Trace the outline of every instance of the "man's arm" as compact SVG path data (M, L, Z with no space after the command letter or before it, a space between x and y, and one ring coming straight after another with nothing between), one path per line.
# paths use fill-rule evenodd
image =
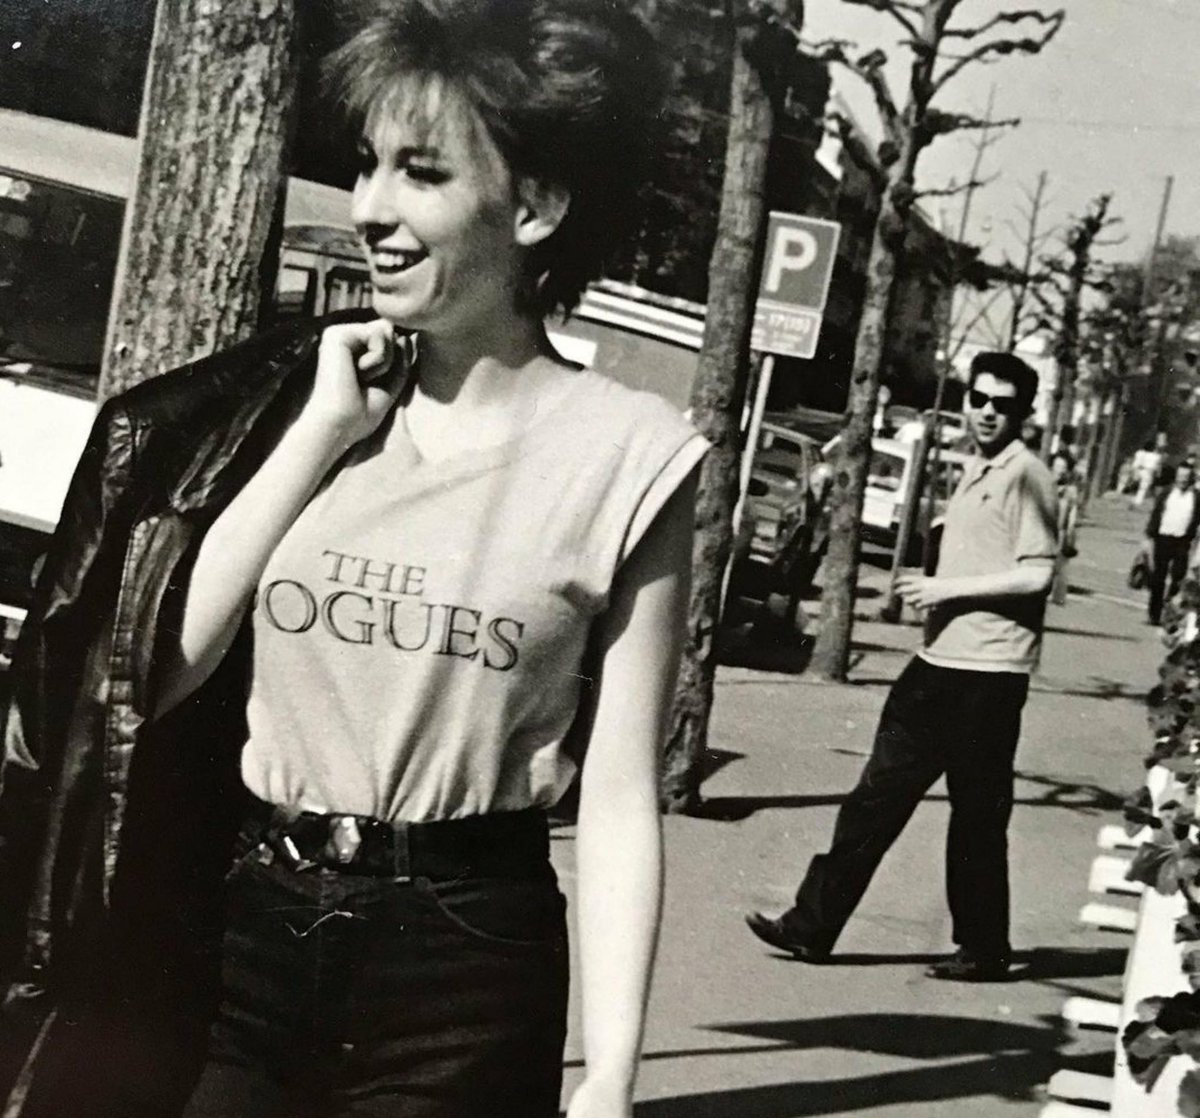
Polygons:
M1040 559L1020 561L1009 570L981 575L948 577L926 576L916 571L900 575L897 581L897 591L906 603L915 609L927 609L936 605L959 600L987 600L1042 596L1048 593L1053 579L1053 561Z

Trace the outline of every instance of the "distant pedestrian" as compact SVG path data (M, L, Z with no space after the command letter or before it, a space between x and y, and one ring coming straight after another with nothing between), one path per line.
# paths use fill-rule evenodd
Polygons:
M888 695L865 770L839 810L830 851L813 859L793 905L777 919L753 912L746 920L757 937L808 962L824 962L884 856L933 782L946 774L951 809L946 860L947 889L957 953L927 969L929 977L966 981L1003 980L1010 966L1007 830L1013 802L1013 763L1029 679L1039 657L1046 601L1058 548L1055 486L1048 470L1017 438L1037 392L1037 373L1010 354L984 352L972 361L968 416L979 449L948 505L937 575L910 573L899 580L900 594L910 606L927 611L925 647L907 666Z
M1164 456L1161 437L1147 444L1135 453L1132 465L1137 487L1132 503L1133 507L1140 507L1154 487L1164 463Z
M1068 451L1061 449L1054 454L1050 463L1051 474L1055 482L1058 500L1058 538L1059 546L1051 595L1051 599L1057 606L1066 604L1069 583L1068 574L1069 561L1077 554L1076 536L1079 511L1081 500L1079 477L1074 460Z
M1151 570L1149 585L1148 621L1152 624L1160 624L1163 602L1175 594L1187 568L1189 554L1200 524L1200 497L1194 487L1194 468L1185 461L1176 467L1172 487L1161 491L1155 500L1146 527L1144 549L1149 553Z

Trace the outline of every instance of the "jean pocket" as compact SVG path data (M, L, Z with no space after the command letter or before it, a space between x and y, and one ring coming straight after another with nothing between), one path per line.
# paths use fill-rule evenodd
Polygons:
M566 940L565 899L552 879L466 879L434 882L423 878L415 882L444 918L468 936L489 943L522 947L539 947Z

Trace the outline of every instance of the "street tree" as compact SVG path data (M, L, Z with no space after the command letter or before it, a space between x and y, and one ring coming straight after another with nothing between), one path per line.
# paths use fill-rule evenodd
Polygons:
M1083 475L1087 478L1085 497L1089 499L1104 491L1113 476L1131 381L1136 372L1139 354L1145 344L1146 326L1142 296L1144 272L1139 265L1118 263L1107 268L1099 299L1084 311L1081 322L1080 355L1086 370L1080 386L1091 398L1092 421L1088 425L1081 445L1079 459Z
M962 0L843 0L887 15L904 29L901 44L912 59L906 100L902 106L894 96L886 75L887 54L879 48L860 54L846 41L833 41L817 45L819 55L854 72L869 85L885 134L877 152L885 180L870 253L850 388L847 420L834 470L830 540L826 559L820 630L812 661L815 672L830 680L846 679L858 572L861 515L869 458L873 416L876 409L890 297L913 206L921 196L914 183L919 156L936 138L966 129L994 128L1017 121L984 121L972 115L938 109L933 102L966 68L1012 55L1037 55L1061 27L1065 13L1025 9L1005 10L975 25L950 26Z
M1008 352L1014 352L1025 341L1048 328L1048 323L1038 308L1032 292L1048 278L1038 264L1046 242L1055 230L1041 228L1048 180L1047 172L1039 172L1035 188L1024 190L1025 204L1019 213L1024 225L1019 228L1010 222L1009 227L1019 235L1023 246L1022 261L1014 267L1014 275L1009 287L1011 302L1006 348Z
M733 59L725 165L716 238L710 261L706 321L699 362L691 398L692 421L713 446L701 468L696 508L691 600L688 615L688 632L665 757L661 799L667 811L687 811L697 806L716 667L716 642L724 573L732 551L734 508L737 500L740 456L740 421L747 390L753 310L763 250L767 170L771 141L797 54L797 39L804 12L798 2L733 0L727 11Z
M1084 214L1071 223L1064 239L1063 255L1044 258L1043 265L1048 284L1033 288L1034 298L1041 308L1047 323L1052 324L1055 336L1053 351L1057 373L1042 434L1040 450L1043 458L1048 459L1052 449L1062 438L1064 429L1072 424L1080 351L1080 328L1084 294L1088 289L1104 290L1107 285L1106 270L1097 265L1093 255L1097 247L1118 242L1101 237L1103 231L1120 223L1120 219L1109 215L1112 194L1104 193L1092 200Z
M143 379L240 340L258 327L272 292L281 233L287 148L298 65L297 21L294 0L159 0L140 120L140 159L136 184L128 202L102 371L101 396L110 396Z
M1095 397L1092 411L1098 420L1087 433L1085 456L1092 495L1111 483L1123 452L1148 440L1156 429L1148 424L1164 400L1170 405L1162 410L1162 428L1176 451L1192 445L1198 437L1196 356L1200 349L1200 239L1171 236L1152 250L1153 260L1116 263L1104 270L1099 297L1084 312L1081 327L1081 353L1088 370L1087 390ZM1169 387L1165 391L1153 375L1156 366L1167 370Z

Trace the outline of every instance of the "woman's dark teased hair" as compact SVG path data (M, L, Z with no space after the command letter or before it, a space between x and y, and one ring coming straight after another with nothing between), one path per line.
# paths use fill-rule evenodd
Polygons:
M524 307L544 316L558 310L569 313L636 219L638 192L646 175L665 88L665 70L657 45L624 0L376 0L359 31L326 61L326 86L351 127L360 132L372 114L405 87L442 87L460 95L477 115L514 176L566 188L572 201L557 231L532 250Z

